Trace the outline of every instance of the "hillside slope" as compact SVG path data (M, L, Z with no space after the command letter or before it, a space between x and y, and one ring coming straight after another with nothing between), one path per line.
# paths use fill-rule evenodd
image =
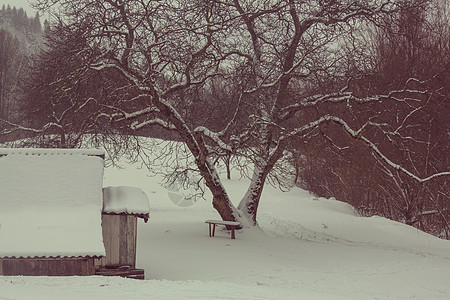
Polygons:
M447 299L450 292L450 241L439 239L408 226L379 217L365 218L357 216L351 206L333 199L316 198L305 191L296 188L289 192L282 192L270 186L266 187L262 199L259 218L260 229L249 229L237 232L235 240L230 240L228 232L217 230L215 238L210 238L205 220L218 217L209 200L202 200L189 207L181 207L174 205L167 191L158 184L162 177L151 177L139 165L122 162L121 168L108 167L105 171L104 186L136 186L142 188L150 199L151 212L149 223L139 222L137 267L144 268L147 280L142 281L129 279L98 277L63 277L59 278L27 277L0 277L0 299L253 299ZM245 190L247 181L233 174L233 179L225 182L233 201L238 201Z

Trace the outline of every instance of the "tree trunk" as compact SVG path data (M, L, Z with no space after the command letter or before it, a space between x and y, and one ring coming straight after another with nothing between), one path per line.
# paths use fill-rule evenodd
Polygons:
M245 227L246 223L241 216L239 212L232 203L225 189L222 184L213 164L211 164L207 161L204 163L206 164L198 165L202 175L205 180L206 184L212 193L213 195L213 206L219 214L224 221L238 221Z
M227 179L230 180L231 180L231 171L230 162L231 158L230 157L232 156L228 155L227 155L224 160L225 160L226 169L227 175Z
M253 226L258 226L257 219L257 213L261 196L262 194L265 182L268 175L274 167L279 158L281 158L283 151L283 147L279 147L270 154L266 160L261 160L254 165L253 174L250 185L246 193L241 201L238 206L238 210L243 218L244 219L249 221L249 225ZM243 224L244 226L248 226L247 224Z
M167 116L174 125L195 158L195 162L199 170L202 177L213 196L213 206L217 211L224 221L240 221L241 218L239 213L230 200L226 191L222 184L214 165L207 156L208 152L201 135L192 132L173 107L167 102L161 99L155 90L152 90L151 98L153 103L158 107L163 115Z
M221 193L217 193L217 194L213 196L213 206L217 211L224 221L238 221L239 217L238 215L236 218L236 212L234 207L229 200L226 194Z
M249 223L245 225L257 226L257 213L260 200L264 186L265 180L268 174L267 168L261 169L255 166L252 177L250 185L246 193L240 203L238 209L241 214Z
M201 174L204 179L207 186L213 195L213 206L217 211L224 221L240 221L241 217L238 211L232 203L222 183L213 163L212 163L207 159L202 160L196 160L196 163L199 169Z

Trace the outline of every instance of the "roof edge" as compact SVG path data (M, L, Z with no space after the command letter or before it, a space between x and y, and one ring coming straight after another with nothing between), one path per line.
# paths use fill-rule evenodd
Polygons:
M17 256L0 256L0 260L5 259L84 259L89 258L89 259L93 258L96 259L100 259L105 257L105 255L95 255L75 256L23 256L19 255Z
M11 155L34 155L38 156L45 155L79 155L92 156L96 156L104 158L105 154L104 150L94 149L77 149L55 148L0 148L0 156Z

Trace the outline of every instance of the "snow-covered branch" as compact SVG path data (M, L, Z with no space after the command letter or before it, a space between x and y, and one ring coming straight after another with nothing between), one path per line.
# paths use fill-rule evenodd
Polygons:
M101 71L109 68L118 70L126 78L131 82L133 82L136 88L143 92L150 92L151 90L149 87L144 84L142 79L140 75L135 74L121 65L117 60L113 59L103 59L97 63L90 66L93 70Z
M49 128L54 127L56 127L60 129L63 129L62 125L52 122L50 122L46 124L41 128L36 128L28 127L18 124L2 119L0 119L0 122L12 127L11 129L4 129L0 131L0 135L3 135L10 134L17 131L21 131L35 133L41 133L46 132Z
M321 103L343 103L351 101L358 103L370 103L379 102L383 100L392 100L394 101L408 104L408 101L421 102L420 96L427 94L429 92L420 90L403 88L405 89L391 91L387 94L383 95L377 95L366 97L359 97L351 92L339 92L322 95L319 94L299 100L297 103L285 107L280 111L279 120L285 120L293 116L297 112L307 107L314 107ZM416 97L412 97L400 96L400 95L416 95ZM421 108L416 108L411 114L420 109ZM400 97L396 97L397 94Z
M333 116L325 116L320 119L324 119L327 121L331 121L339 125L352 137L359 140L363 141L373 151L387 164L392 168L400 171L409 176L413 179L421 183L423 183L442 176L446 176L450 175L450 171L439 172L429 176L422 178L411 172L404 167L390 159L369 139L363 135L361 128L357 130L352 129L343 119Z
M174 126L168 122L161 119L156 119L158 118L155 119L142 121L142 122L137 121L132 123L130 126L130 128L134 130L138 130L145 127L154 125L158 125L166 129L171 130L176 130L176 127Z
M194 132L203 134L206 137L210 139L217 145L221 148L223 149L231 152L232 151L232 147L227 144L224 142L223 142L218 133L213 132L207 128L203 126L196 127Z

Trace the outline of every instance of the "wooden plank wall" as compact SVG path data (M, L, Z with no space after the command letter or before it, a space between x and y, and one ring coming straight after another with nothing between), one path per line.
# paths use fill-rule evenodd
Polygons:
M7 258L9 259L0 259L0 275L15 276L15 275L36 276L68 276L75 275L82 276L95 275L94 258L63 258L59 259L55 258L27 258L13 259Z
M137 223L137 217L133 215L106 215L102 215L102 220L103 240L107 257L101 259L97 265L113 267L124 266L126 265L135 268L136 254Z

